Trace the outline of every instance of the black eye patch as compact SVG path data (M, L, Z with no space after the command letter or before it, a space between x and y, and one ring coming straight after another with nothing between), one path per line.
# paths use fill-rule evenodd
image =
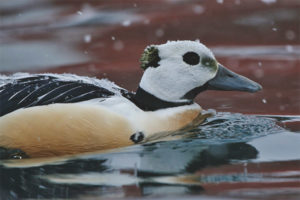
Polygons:
M197 53L193 52L188 52L184 54L183 57L183 61L190 65L195 65L199 64L200 60L200 57Z

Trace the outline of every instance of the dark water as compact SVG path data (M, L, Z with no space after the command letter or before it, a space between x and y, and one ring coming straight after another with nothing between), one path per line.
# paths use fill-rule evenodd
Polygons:
M180 140L150 143L142 145L137 145L105 153L94 153L86 155L45 159L33 159L2 161L0 170L1 174L1 196L6 199L13 199L18 197L29 198L81 198L88 197L93 198L100 197L107 198L136 197L162 197L180 195L200 195L236 197L247 198L251 197L260 198L259 194L268 192L265 197L271 198L280 196L286 198L286 194L291 194L291 199L299 195L299 164L299 151L300 137L299 133L291 132L279 126L275 122L283 124L287 121L299 121L299 118L291 117L286 117L274 119L270 118L228 113L218 113L202 125L189 131L190 136ZM178 134L189 134L185 132Z
M177 132L172 135L181 139L138 145L103 153L99 152L78 156L43 159L32 159L0 161L0 199L39 198L122 199L126 198L193 199L300 199L300 34L300 4L298 0L257 1L216 1L212 0L194 1L117 1L59 1L53 0L33 1L1 0L0 5L0 73L7 74L18 72L39 72L70 73L107 78L130 90L135 90L142 74L138 60L146 45L163 43L169 40L186 39L193 40L198 39L212 49L221 64L258 82L264 87L263 91L253 94L246 93L209 91L199 95L196 100L205 109L216 109L216 114L199 127L183 132Z

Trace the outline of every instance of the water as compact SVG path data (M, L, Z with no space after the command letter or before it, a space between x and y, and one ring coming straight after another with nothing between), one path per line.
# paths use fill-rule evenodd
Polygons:
M31 159L0 161L0 199L40 198L119 199L135 198L168 199L299 199L300 193L300 76L299 3L295 1L221 1L191 1L187 2L173 1L146 2L126 1L100 1L94 2L78 1L74 2L49 0L20 2L16 0L5 0L0 2L0 73L5 74L20 72L41 73L45 72L62 73L71 73L109 79L130 90L135 90L142 74L138 60L146 45L163 43L167 40L187 39L192 40L198 39L212 49L218 61L227 67L260 83L264 89L256 94L232 92L208 91L199 95L196 100L204 109L215 108L216 114L198 127L173 133L169 136L168 141L153 142L105 152L94 152L83 155L42 159Z
M6 199L23 198L73 198L88 197L95 198L100 196L108 198L152 196L197 195L213 193L217 196L225 194L229 197L239 196L245 198L251 197L249 189L255 192L270 191L269 186L275 184L283 185L288 184L288 189L294 191L296 196L300 194L298 188L300 181L299 161L300 157L299 151L300 137L299 133L292 132L282 127L287 122L300 122L300 117L270 116L273 118L229 113L218 113L203 124L186 132L177 132L176 135L190 135L182 139L156 142L119 149L104 153L94 153L78 156L41 159L31 159L2 161L0 166L1 182L1 196ZM228 187L233 191L226 193ZM249 188L243 191L242 188Z

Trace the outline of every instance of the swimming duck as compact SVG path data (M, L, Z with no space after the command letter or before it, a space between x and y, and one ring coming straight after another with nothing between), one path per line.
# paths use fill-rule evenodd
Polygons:
M255 92L262 88L259 84L233 72L218 63L213 54L206 46L197 41L170 41L164 44L147 46L140 59L144 73L136 92L130 92L105 79L98 79L68 74L17 74L10 76L1 76L0 81L0 146L3 151L34 157L52 156L81 153L114 148L126 146L141 142L146 138L159 132L175 131L188 125L200 115L202 110L200 106L192 100L201 92L209 89L216 90L231 90Z

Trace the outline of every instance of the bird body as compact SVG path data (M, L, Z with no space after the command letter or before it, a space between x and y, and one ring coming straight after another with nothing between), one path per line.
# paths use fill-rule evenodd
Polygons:
M142 132L146 137L158 132L169 131L174 131L189 124L200 112L200 107L196 104L153 111L144 112L127 99L118 97L113 97L99 103L95 100L78 103L62 104L62 103L31 107L15 111L0 118L0 142L3 147L20 149L25 152L29 157L35 157L72 154L80 152L89 152L99 150L109 149L131 145L136 143L129 138L135 133Z
M185 41L176 41L160 45L152 45L146 48L141 59L141 66L145 71L138 88L135 93L126 90L107 80L102 80L67 74L21 74L0 77L0 147L7 149L17 149L31 157L41 157L74 154L109 149L131 145L144 141L155 134L166 132L175 131L187 126L201 115L202 108L192 101L197 94L207 89L237 90L254 92L262 88L256 83L230 71L218 64L210 50L199 42Z

